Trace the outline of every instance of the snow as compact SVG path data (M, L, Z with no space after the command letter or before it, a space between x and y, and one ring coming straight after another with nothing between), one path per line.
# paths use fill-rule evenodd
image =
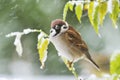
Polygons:
M0 80L74 80L74 77L72 76L59 76L54 75L50 76L23 76L25 77L21 76L17 77L8 76L0 77Z

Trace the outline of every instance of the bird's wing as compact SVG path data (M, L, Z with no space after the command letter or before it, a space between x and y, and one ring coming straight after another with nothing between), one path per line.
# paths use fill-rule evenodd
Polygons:
M88 48L86 44L82 39L80 35L74 28L70 27L69 29L65 34L66 41L70 44L70 47L72 44L73 47L79 50L81 51L79 52L85 53L83 52L88 52Z
M99 70L99 66L93 61L89 53L88 48L86 44L82 39L80 35L76 30L71 27L69 29L65 34L66 43L67 42L68 42L70 47L73 48L80 52L81 53L82 53L86 56L86 60L87 59L92 63L93 63L98 70ZM73 47L71 47L71 46L72 46Z

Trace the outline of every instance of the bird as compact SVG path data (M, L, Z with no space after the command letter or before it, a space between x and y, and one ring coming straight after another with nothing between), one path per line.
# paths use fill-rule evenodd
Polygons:
M56 19L51 22L51 27L49 37L50 42L53 44L58 52L58 55L67 59L69 64L70 64L71 67L71 64L76 62L80 60L80 59L84 59L88 61L93 64L96 69L99 70L100 70L99 66L95 63L89 53L89 52L88 48L86 44L82 38L79 32L76 30L70 25L65 21L61 19Z

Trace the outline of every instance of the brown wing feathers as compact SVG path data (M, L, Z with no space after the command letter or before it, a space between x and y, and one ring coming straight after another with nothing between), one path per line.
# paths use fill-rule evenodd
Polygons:
M66 33L67 38L68 36L68 41L72 42L73 43L75 44L72 44L84 52L85 50L85 52L88 51L88 48L84 41L82 39L80 35L74 28L70 27L68 31Z
M88 48L86 44L82 39L79 33L77 33L77 31L73 28L70 26L68 31L66 32L66 36L69 38L67 38L70 43L75 47L79 49L82 53L86 55L86 57L90 62L94 64L97 69L99 70L99 66L93 61L89 53Z

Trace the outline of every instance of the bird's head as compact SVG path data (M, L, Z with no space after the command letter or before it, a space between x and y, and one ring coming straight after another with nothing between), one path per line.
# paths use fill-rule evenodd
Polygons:
M69 28L69 27L68 23L60 19L57 19L51 22L51 24L50 35L54 36L53 37L61 34L62 33L66 32Z

